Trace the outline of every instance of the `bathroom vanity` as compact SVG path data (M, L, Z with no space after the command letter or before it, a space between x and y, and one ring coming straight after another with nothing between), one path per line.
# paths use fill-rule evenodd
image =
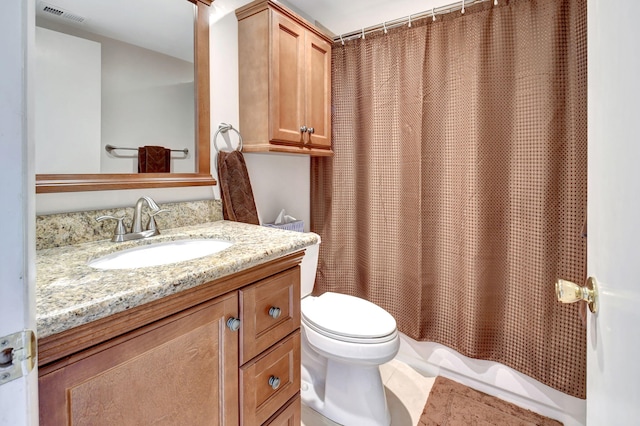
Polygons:
M300 263L306 247L316 242L316 235L284 231L232 222L221 221L170 230L149 240L119 244L103 241L39 250L37 258L38 278L38 297L40 425L77 424L187 424L191 425L230 424L260 425L300 424ZM183 262L153 267L108 271L93 269L86 263L93 258L138 244L189 238L221 238L233 241L232 246L214 255Z

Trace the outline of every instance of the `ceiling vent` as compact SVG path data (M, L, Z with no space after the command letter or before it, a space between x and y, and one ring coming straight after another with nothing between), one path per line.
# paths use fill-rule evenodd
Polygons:
M39 2L39 9L46 14L46 16L52 15L59 18L78 23L84 23L85 18L79 15L70 12L64 9L44 2Z

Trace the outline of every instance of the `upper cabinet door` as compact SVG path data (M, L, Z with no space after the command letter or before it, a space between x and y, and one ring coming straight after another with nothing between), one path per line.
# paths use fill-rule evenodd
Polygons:
M308 129L308 142L312 145L327 148L331 148L331 45L327 42L309 31L306 35L306 109L306 121Z
M237 10L238 25L240 117L240 130L243 136L243 150L247 152L280 152L321 156L332 156L331 142L331 39L312 25L279 4L270 0L259 0L248 4Z
M282 15L274 13L272 17L271 74L270 108L271 122L271 140L300 144L304 142L302 128L305 124L304 94L305 88L304 80L305 64L305 32L304 28Z

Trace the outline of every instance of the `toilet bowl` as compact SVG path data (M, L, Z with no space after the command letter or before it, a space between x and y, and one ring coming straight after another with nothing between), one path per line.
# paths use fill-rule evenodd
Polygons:
M301 267L301 288L302 376L301 397L305 404L333 421L346 426L389 426L390 416L378 366L394 358L399 349L400 342L394 318L382 308L368 301L350 295L328 292L316 297L310 295L314 287L319 244L307 248Z

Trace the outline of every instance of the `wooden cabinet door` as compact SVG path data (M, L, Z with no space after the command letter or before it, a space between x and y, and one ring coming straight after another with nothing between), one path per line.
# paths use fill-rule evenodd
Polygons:
M89 425L93 426L132 425L237 425L239 421L238 404L238 334L226 328L226 320L238 313L237 294L234 293L197 306L72 356L46 369L39 379L40 407L40 425Z
M278 13L272 13L271 75L270 100L270 141L300 145L304 143L301 127L305 125L304 108L304 97L305 37L305 28Z
M309 31L306 36L306 71L305 96L306 125L314 130L309 135L308 142L311 146L321 148L331 148L331 45L324 40Z

